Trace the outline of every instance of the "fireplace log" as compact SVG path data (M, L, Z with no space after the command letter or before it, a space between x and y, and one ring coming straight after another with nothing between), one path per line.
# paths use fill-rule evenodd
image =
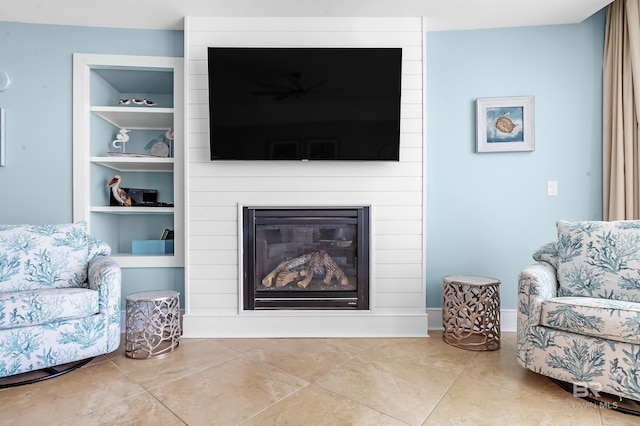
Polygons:
M308 253L298 257L281 262L278 266L262 279L262 284L266 287L271 287L275 283L276 287L282 287L294 282L300 288L306 288L314 276L324 275L323 282L326 286L335 278L337 282L343 285L348 285L348 279L343 271L331 258L326 251Z
M276 280L275 284L277 288L279 288L285 286L289 283L297 280L301 275L301 273L296 271L290 272L285 271L280 273L276 276Z

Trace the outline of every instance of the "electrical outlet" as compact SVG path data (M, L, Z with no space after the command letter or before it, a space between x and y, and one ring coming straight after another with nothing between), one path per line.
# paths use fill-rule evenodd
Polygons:
M547 184L547 195L550 196L558 196L558 182L556 181L548 181Z

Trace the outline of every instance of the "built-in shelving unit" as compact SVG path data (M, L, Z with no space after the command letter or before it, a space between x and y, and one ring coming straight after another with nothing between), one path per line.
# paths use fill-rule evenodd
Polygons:
M74 198L74 221L86 221L90 234L108 243L112 248L112 255L116 257L122 267L184 267L183 120L183 67L181 58L77 54L74 57ZM121 188L156 189L159 201L169 206L116 206L110 204L110 190L106 183L116 174L122 177ZM174 229L174 253L154 255L132 253L132 240L158 240L164 228ZM169 131L173 131L173 140L165 139L170 145L170 157L151 156L148 147L157 138L162 138ZM120 99L147 99L153 101L153 106L120 103ZM120 129L128 129L128 141L123 144L119 138Z

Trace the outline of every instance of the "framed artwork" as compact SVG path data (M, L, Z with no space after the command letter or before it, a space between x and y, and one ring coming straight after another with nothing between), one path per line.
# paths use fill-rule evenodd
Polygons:
M534 96L523 96L521 97L481 98L476 99L477 126L476 147L476 153L497 152L508 152L531 151L535 150L534 137Z
M0 108L0 166L5 166L6 160L6 140L5 125L6 127L5 118L5 110L2 108Z

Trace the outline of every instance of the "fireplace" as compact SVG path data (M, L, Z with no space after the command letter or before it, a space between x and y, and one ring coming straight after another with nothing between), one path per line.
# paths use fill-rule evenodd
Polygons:
M243 207L243 305L245 310L282 309L347 309L364 310L369 309L369 207L331 208L265 208Z

